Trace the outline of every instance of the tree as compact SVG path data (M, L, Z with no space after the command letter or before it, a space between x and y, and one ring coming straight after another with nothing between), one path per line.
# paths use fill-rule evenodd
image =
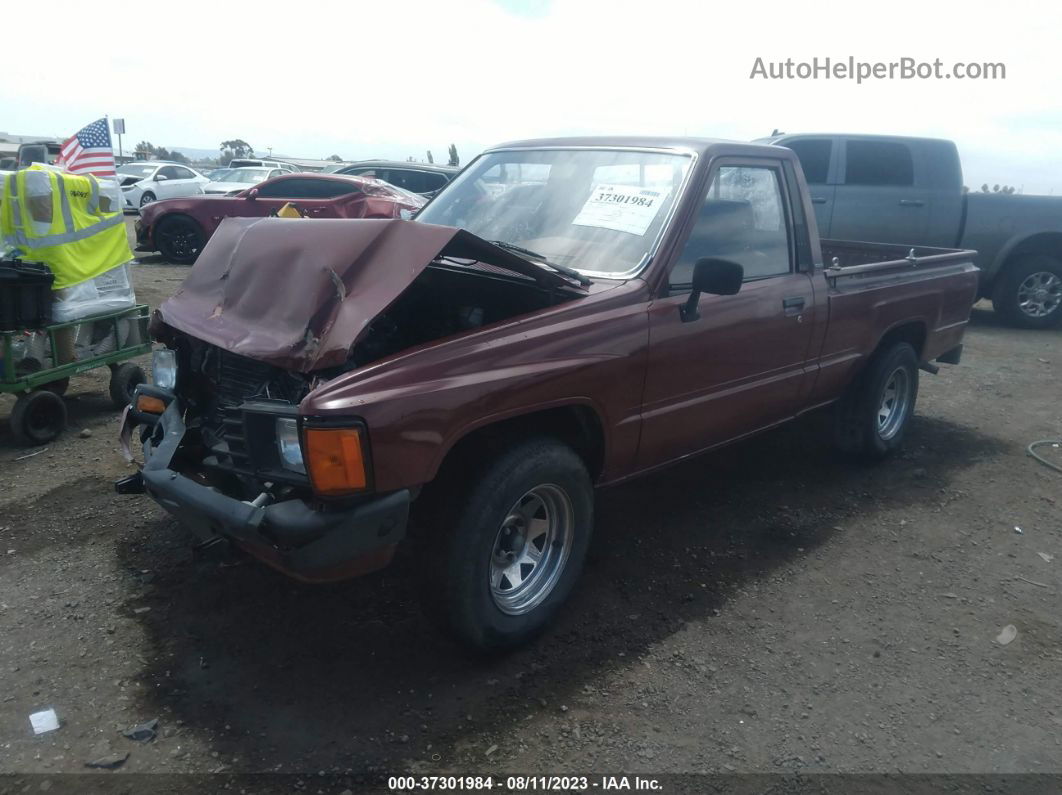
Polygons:
M1016 193L1016 188L1012 186L996 184L990 189L987 183L986 183L981 186L981 192L986 193L998 193L1006 195L1010 195Z
M449 147L448 153L449 157L448 161L448 165L457 167L459 164L459 158L457 150L456 145L452 143Z
M223 141L220 146L220 153L219 162L226 166L232 159L236 158L253 157L254 153L253 147L245 141L241 139L234 139Z
M337 154L333 154L327 158L328 160L336 162L343 162L343 159Z

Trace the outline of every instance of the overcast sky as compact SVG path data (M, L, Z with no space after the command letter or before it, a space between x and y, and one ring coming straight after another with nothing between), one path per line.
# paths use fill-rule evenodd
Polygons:
M214 149L222 139L241 137L263 152L305 157L423 157L427 148L441 161L451 141L465 160L484 147L504 140L560 134L682 134L749 139L779 130L915 134L953 138L960 146L967 184L1010 183L1030 193L1062 192L1062 63L1057 56L1062 4L1010 2L988 6L941 2L709 2L558 0L479 0L221 3L186 0L180 3L113 2L88 12L83 3L52 2L45 17L63 23L42 25L39 6L21 1L5 9L4 80L0 81L0 130L17 134L67 135L103 114L127 119L126 147L143 139L172 148ZM1005 63L1006 80L763 81L748 78L755 61L808 60L814 57L871 61L922 60Z

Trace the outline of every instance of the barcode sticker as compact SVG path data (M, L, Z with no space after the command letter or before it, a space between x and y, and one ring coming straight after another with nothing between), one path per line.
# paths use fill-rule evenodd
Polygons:
M575 225L602 228L643 236L671 192L666 190L609 184L596 185L573 223Z

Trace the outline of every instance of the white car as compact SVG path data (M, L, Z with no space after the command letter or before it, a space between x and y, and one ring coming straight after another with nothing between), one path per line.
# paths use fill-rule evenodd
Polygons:
M117 176L123 197L123 209L128 210L136 210L145 205L158 200L196 195L201 193L210 180L191 168L179 164L162 161L137 161L120 166L117 170Z
M255 167L246 167L244 168L236 168L224 175L220 180L209 182L204 188L203 193L215 195L220 194L234 194L259 184L267 179L287 173L279 168Z
M231 168L262 167L271 168L277 168L289 173L295 173L299 171L294 165L280 161L253 159L232 159L228 165Z

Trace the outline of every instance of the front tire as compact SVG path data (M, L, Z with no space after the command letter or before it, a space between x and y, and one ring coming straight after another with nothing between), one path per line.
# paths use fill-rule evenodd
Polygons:
M155 195L151 192L144 192L140 198L139 207L142 208L156 200Z
M1062 322L1062 261L1045 253L1021 256L999 274L993 287L992 295L993 307L1009 324L1024 328L1039 329L1051 328Z
M481 651L499 651L527 643L547 626L571 592L583 566L591 536L593 517L593 487L584 463L572 449L549 438L522 442L499 455L485 459L477 475L467 470L459 474L470 486L442 512L442 526L431 527L421 540L421 558L427 586L424 593L427 610L442 618L448 629L464 644Z
M194 264L205 244L206 236L198 223L189 217L177 215L165 217L159 220L154 231L155 245L165 260L175 264Z
M918 385L918 356L911 344L900 342L878 352L864 371L835 408L835 442L842 451L869 461L882 460L897 451L902 445L904 436L917 399Z

